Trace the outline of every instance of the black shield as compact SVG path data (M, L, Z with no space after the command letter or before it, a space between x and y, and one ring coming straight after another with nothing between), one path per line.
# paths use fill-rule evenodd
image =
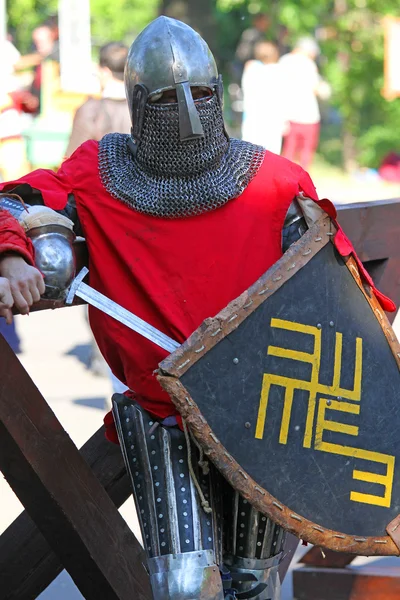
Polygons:
M387 525L400 513L400 478L398 472L400 456L400 380L399 367L400 347L385 316L371 291L363 288L354 259L342 260L331 242L336 229L328 218L324 218L282 257L256 284L213 319L207 320L184 345L160 365L160 382L169 393L195 436L230 483L254 505L284 527L306 540L331 549L362 554L399 554L398 547L386 532Z

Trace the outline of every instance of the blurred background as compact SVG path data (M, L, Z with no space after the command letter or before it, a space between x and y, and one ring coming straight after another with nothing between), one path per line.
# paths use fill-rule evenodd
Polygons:
M109 131L128 132L130 126L123 91L123 65L127 48L149 21L162 14L183 20L200 32L212 49L224 78L226 123L230 134L261 144L300 163L310 171L321 197L330 197L336 204L400 197L400 10L397 0L89 0L0 0L0 178L10 181L31 170L42 167L54 169L85 139L98 139ZM46 311L15 319L16 327L0 327L23 364L76 444L80 447L101 425L115 383L94 346L82 306L56 311ZM0 534L23 509L3 479L0 483ZM82 597L64 572L41 596L42 600L78 599ZM122 510L123 515L139 536L132 500ZM292 599L290 576L284 586L284 600Z
M398 2L394 0L211 0L79 0L0 0L0 111L0 172L3 179L14 178L20 171L43 166L56 168L65 154L75 112L88 96L102 95L97 67L101 47L110 42L120 42L129 46L144 26L160 14L176 17L190 24L206 39L215 55L225 83L225 116L231 135L240 136L246 100L241 83L248 63L268 64L293 51L300 40L315 41L316 49L313 56L323 85L317 94L320 120L317 153L309 167L324 195L336 200L364 199L369 197L397 195L399 189L385 188L384 183L398 184L400 180L398 129L400 125L400 102L396 100L400 87ZM307 103L307 73L302 79L292 68L280 89L271 73L265 75L260 68L254 79L265 77L264 87L248 85L248 98L258 96L258 108L249 112L271 115L278 104L270 96L290 99L291 103ZM278 53L276 58L266 57L260 44L271 41ZM354 183L364 187L354 191Z

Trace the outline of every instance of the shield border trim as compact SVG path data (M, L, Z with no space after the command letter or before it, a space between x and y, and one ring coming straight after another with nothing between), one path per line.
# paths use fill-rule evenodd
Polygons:
M383 556L400 555L400 548L396 545L395 534L389 523L387 529L389 535L378 537L361 537L327 529L303 517L281 503L266 490L260 487L241 467L227 451L214 434L194 401L179 379L191 366L220 341L232 332L260 305L305 265L328 243L333 243L333 238L337 231L335 224L327 215L318 221L253 285L213 318L206 319L203 323L179 348L160 363L157 378L164 390L168 392L176 407L193 435L203 448L206 454L232 486L252 505L285 529L308 543L335 551L367 556L378 555ZM361 280L355 259L351 255L343 260L369 304L385 335L400 370L400 345L383 310L370 287Z

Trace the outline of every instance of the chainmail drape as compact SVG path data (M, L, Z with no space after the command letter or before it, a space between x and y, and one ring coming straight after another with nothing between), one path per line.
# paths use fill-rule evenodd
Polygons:
M116 133L107 135L99 142L99 170L103 185L110 194L140 212L159 217L172 218L198 215L217 208L241 194L256 174L264 159L265 151L262 147L235 139L228 139L225 132L221 108L217 96L195 103L204 129L204 138L183 142L179 138L179 115L177 105L147 105L141 138L136 158L132 157L127 144L130 136Z

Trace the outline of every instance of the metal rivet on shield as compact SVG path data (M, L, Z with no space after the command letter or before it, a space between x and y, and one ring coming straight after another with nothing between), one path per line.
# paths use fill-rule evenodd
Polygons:
M326 399L328 400L326 402L327 406L331 406L332 402L330 399Z
M234 358L233 361L234 364L238 364L239 363L239 359L238 358Z
M322 326L319 322L317 325L318 330L319 329L323 328L322 327Z
M246 422L245 424L245 428L249 429L251 427L251 423L250 422Z
M331 326L329 327L334 327L334 322L332 321L330 321L329 325Z

